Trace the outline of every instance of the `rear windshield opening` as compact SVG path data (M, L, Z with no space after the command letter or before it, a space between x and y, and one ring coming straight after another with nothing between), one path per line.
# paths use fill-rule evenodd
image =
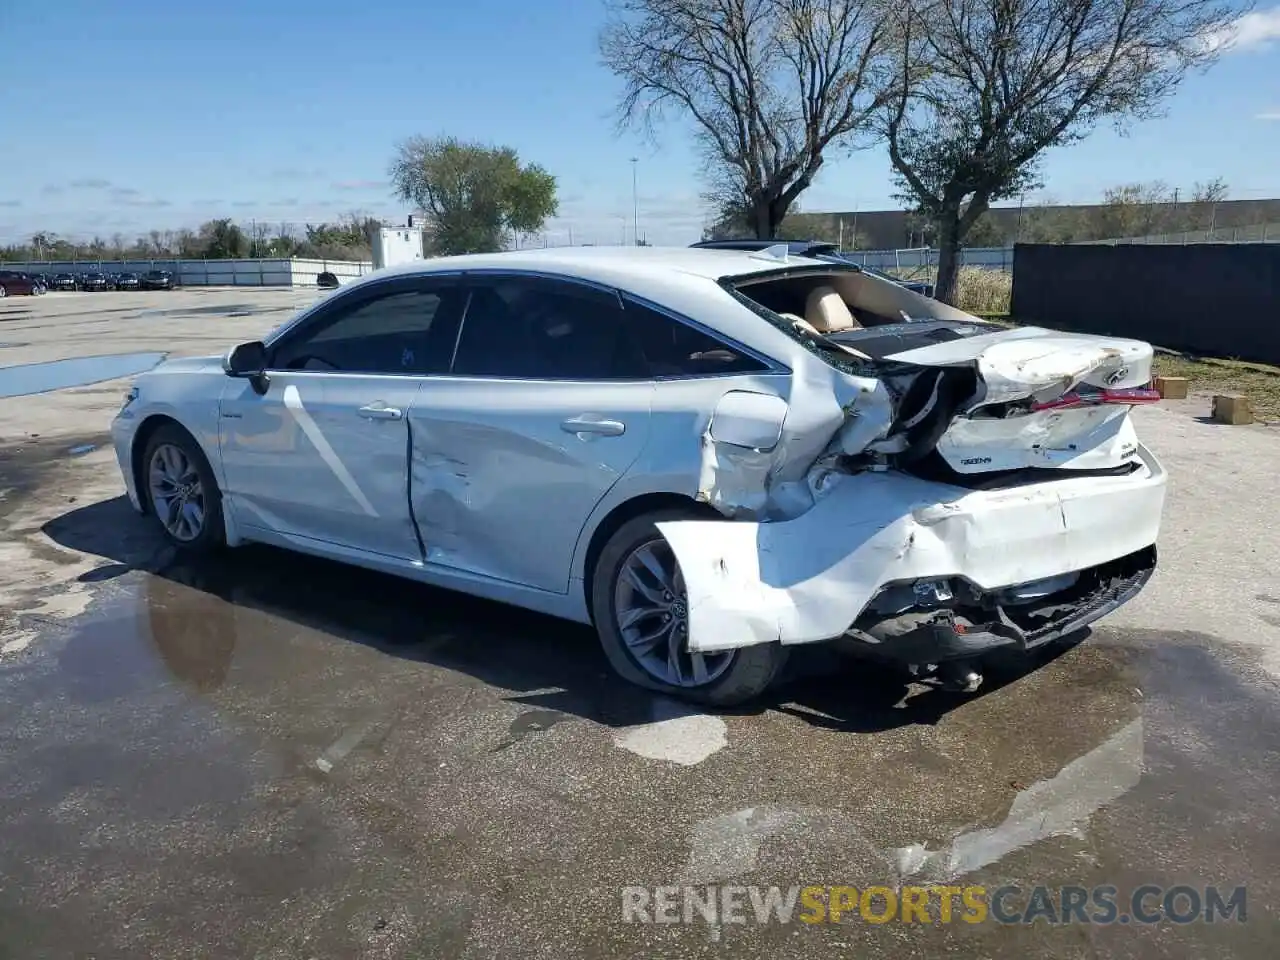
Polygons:
M804 268L726 279L722 284L738 299L784 333L847 372L853 372L869 358L877 360L901 351L996 329L959 310L913 292L890 279L867 274L855 268L825 270Z
M801 321L820 333L829 334L847 330L922 320L957 318L939 316L940 312L957 313L902 287L890 280L868 275L856 270L812 271L746 278L728 283L743 298L791 322Z

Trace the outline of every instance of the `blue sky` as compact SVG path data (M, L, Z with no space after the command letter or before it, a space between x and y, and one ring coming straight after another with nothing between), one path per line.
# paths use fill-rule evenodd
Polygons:
M612 113L618 86L598 62L596 39L603 17L602 0L467 0L461 3L258 0L85 2L81 0L1 0L0 119L0 243L23 239L39 228L78 238L194 225L219 214L241 220L314 222L357 210L400 220L407 211L384 183L395 143L408 135L442 133L506 144L558 175L562 214L549 228L553 241L617 242L631 221L632 157L638 157L640 231L657 244L697 240L705 215L689 131L675 124L661 128L657 146L615 131ZM1085 203L1117 183L1159 179L1183 188L1221 175L1237 199L1280 195L1280 7L1265 3L1242 23L1235 45L1209 74L1188 79L1163 118L1144 123L1122 137L1108 130L1046 157L1044 199ZM881 147L830 160L802 203L806 210L867 210L894 206L889 165Z

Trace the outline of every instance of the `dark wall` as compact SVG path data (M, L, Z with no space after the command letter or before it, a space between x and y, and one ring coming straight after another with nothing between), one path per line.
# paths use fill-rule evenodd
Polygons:
M1070 330L1129 337L1192 353L1280 364L1280 244L1123 245L1060 245L1020 244L1015 247L1011 314L1016 321Z

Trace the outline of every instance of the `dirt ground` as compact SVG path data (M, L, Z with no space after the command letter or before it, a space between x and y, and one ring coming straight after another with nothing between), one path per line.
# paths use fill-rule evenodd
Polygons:
M527 957L681 956L1270 957L1274 951L1280 836L1274 785L1280 781L1280 542L1273 530L1278 429L1212 425L1202 396L1137 411L1138 431L1171 473L1158 572L1147 590L1081 642L998 674L974 697L938 693L816 648L797 655L777 692L751 709L717 714L690 711L614 681L590 631L533 614L266 548L245 548L198 567L181 564L127 504L106 432L129 380L85 381L152 361L129 354L214 354L280 324L316 291L206 290L10 298L0 305L0 816L0 956ZM865 923L637 923L623 919L623 888L680 884L889 885L941 882L994 888L1077 885L1247 887L1247 920L1189 924ZM110 357L68 368L13 368L71 358Z

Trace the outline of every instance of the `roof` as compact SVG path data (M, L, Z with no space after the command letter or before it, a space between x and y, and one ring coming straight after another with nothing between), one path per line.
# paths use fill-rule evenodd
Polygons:
M789 254L809 256L839 252L839 245L831 242L811 240L800 241L796 240L760 239L729 239L703 241L690 245L694 248L710 249L762 250L784 244L788 249Z
M388 277L485 270L503 270L548 274L619 289L693 319L766 356L789 357L796 352L795 342L721 289L716 282L723 278L782 271L799 266L840 270L834 262L791 255L784 261L752 251L705 249L685 247L561 247L435 258L379 269L343 287L344 291Z
M370 276L376 276L457 270L503 269L529 271L548 271L576 278L610 284L620 283L627 277L681 274L689 277L715 281L727 277L778 270L794 263L794 256L786 262L760 256L758 251L727 250L685 247L620 247L557 247L434 258L386 268ZM831 264L816 260L807 262L827 266Z

